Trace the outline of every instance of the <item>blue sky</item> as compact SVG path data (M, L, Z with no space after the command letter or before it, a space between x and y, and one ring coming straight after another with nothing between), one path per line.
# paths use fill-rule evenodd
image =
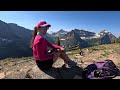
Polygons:
M35 25L36 25L39 20L44 20L52 26L49 30L49 32L55 32L61 29L63 29L67 31L69 31L76 28L79 29L83 29L89 31L95 32L97 33L105 29L111 32L115 35L120 36L120 11L0 11L0 20L1 20L7 23L15 23L19 25L29 29L33 29Z

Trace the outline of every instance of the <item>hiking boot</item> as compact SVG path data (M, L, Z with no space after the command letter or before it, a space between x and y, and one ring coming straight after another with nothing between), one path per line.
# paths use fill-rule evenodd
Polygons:
M70 67L78 66L77 62L75 62L71 60L72 61L66 62L65 62L64 66L67 68L72 68Z

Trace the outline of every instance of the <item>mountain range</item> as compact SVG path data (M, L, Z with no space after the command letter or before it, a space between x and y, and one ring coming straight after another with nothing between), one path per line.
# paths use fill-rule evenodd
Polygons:
M116 38L112 33L107 31L108 30L102 30L101 32L97 33L84 30L74 29L75 30L71 30L71 31L61 35L60 32L61 31L61 33L66 32L65 30L60 31L57 31L59 32L59 36L57 32L56 33L58 35L52 34L54 37L58 36L56 37L60 37L61 43L62 46L67 50L71 48L76 46L77 45L81 48L83 48L97 45L108 44L112 43L112 40L116 39Z
M13 57L17 57L32 56L32 50L29 46L32 35L32 30L25 28L14 23L7 23L0 20L0 59L2 58ZM56 43L56 38L59 37L61 42L61 46L62 46L67 50L68 50L73 47L80 46L78 47L83 48L96 45L106 44L110 44L112 41L112 40L116 38L112 33L107 31L108 30L104 30L97 34L96 33L84 30L75 29L70 31L66 31L62 29L57 32L51 33L52 34L47 33L46 37L45 37L48 41L52 43Z

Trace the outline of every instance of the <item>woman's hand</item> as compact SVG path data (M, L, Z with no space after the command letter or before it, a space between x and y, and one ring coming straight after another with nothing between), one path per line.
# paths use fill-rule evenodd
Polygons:
M64 48L62 47L59 49L62 51L64 51Z
M62 46L60 49L56 49L59 51L64 51L64 48Z

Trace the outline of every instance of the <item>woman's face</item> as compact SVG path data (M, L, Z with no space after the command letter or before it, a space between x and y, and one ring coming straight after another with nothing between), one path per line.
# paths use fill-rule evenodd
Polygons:
M43 27L42 27L38 29L44 36L47 32L47 30L50 28L47 26Z

